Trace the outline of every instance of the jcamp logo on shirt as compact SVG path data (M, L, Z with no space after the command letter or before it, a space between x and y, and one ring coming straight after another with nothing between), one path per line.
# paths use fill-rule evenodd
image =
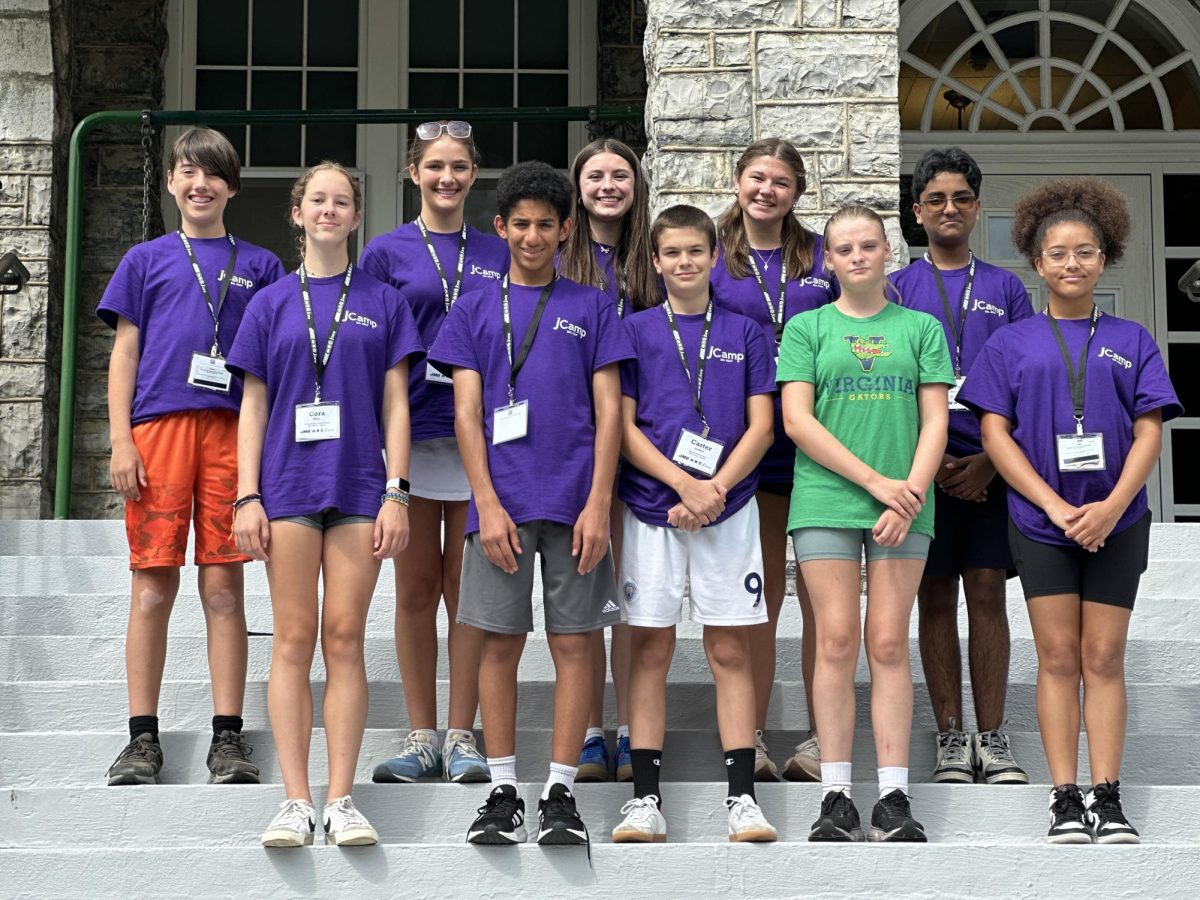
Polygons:
M714 345L710 350L708 355L708 359L731 363L742 363L745 359L745 354L734 351L727 351Z
M469 274L487 279L491 279L499 281L502 277L499 271L485 269L475 264L470 265Z
M567 319L563 317L557 317L553 330L557 331L562 330L582 340L586 338L587 332L584 328L571 322Z
M253 290L255 285L254 280L235 274L228 279L231 286L249 290ZM223 269L218 276L218 281L223 280L226 274Z
M1006 317L1006 312L1003 308L996 306L985 300L975 298L970 306L971 311L978 311L987 314L1002 317Z
M368 327L374 329L378 327L378 323L369 318L347 310L344 317L344 321Z
M1110 358L1115 364L1120 366L1125 369L1130 369L1132 366L1132 362L1115 351L1106 346L1102 346L1097 355L1098 358Z
M890 357L892 353L890 346L885 336L870 336L862 337L855 335L847 335L842 338L849 344L851 352L859 362L863 371L867 373L871 372L876 359Z

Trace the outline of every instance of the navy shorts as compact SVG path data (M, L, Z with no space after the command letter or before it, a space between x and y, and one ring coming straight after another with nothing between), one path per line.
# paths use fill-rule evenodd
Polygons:
M998 475L988 487L988 498L981 503L954 498L940 489L936 489L934 539L930 545L924 576L943 577L957 579L966 569L1012 569L1008 531L1007 486Z

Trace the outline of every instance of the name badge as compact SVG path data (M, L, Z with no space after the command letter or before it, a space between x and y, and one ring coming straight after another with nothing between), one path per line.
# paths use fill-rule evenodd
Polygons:
M206 353L196 352L192 354L189 370L188 384L195 387L221 393L229 393L232 375L225 367L225 359L220 356L212 356Z
M523 438L527 435L528 423L528 401L523 400L510 405L499 407L494 410L492 444L496 445Z
M682 468L712 477L717 470L724 446L724 442L705 437L684 427L681 432L676 448L671 460Z
M1102 434L1098 433L1073 433L1056 435L1058 466L1060 472L1095 471L1105 470L1105 459Z
M433 383L453 386L453 378L444 374L432 364L427 362L425 380L428 383Z
M295 408L295 442L308 442L340 439L340 405L337 401L306 404L298 404Z
M965 380L965 376L956 376L954 385L949 388L948 397L949 409L952 411L971 412L968 408L957 401L959 391Z

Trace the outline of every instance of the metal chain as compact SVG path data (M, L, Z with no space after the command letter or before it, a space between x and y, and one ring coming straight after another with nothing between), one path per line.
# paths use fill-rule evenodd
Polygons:
M150 198L153 176L152 153L153 147L153 132L149 110L142 110L141 142L144 160L143 175L142 238L143 243L149 240Z

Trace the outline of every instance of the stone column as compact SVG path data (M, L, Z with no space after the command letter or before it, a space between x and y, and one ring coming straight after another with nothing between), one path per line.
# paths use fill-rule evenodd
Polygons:
M48 508L49 498L45 485L50 457L45 414L48 360L53 350L48 339L47 315L49 303L50 213L52 144L55 122L51 26L48 0L0 0L0 254L16 250L32 277L22 292L0 296L0 518L37 518Z
M805 159L808 188L795 207L805 225L819 232L830 212L845 204L858 201L883 213L897 254L905 251L897 217L900 152L897 94L899 0L648 0L645 43L648 83L646 123L654 209L681 202L693 203L716 216L732 199L733 164L749 142L762 137L784 137L795 144Z

